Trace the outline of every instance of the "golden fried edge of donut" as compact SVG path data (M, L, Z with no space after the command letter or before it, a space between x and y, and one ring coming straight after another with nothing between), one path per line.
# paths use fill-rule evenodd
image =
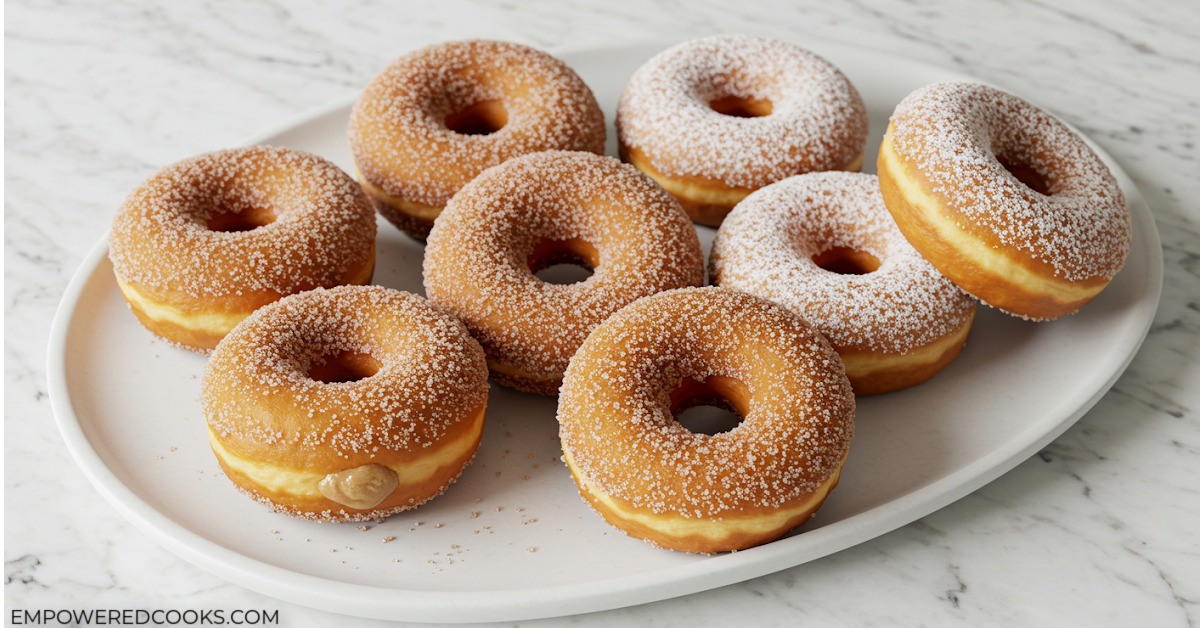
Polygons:
M437 217L444 210L444 206L430 206L388 194L385 190L370 182L355 164L354 171L357 180L370 199L377 212L397 228L414 238L424 242L427 238Z
M841 468L848 455L848 450L829 478L805 498L762 515L752 516L724 516L720 519L686 518L677 515L655 513L649 509L635 506L628 501L604 492L587 480L575 465L568 451L564 451L564 458L584 500L610 524L631 536L670 550L707 554L745 549L775 540L814 516L828 494L838 484Z
M961 227L950 209L930 191L931 187L914 163L903 158L893 144L894 125L890 123L880 148L877 164L881 188L886 205L906 239L936 268L962 289L991 306L1011 314L1034 320L1050 320L1076 311L1102 291L1110 282L1100 277L1074 283L1055 276L1052 267L983 234L969 232L966 220Z
M641 150L620 144L619 151L622 160L632 165L652 179L676 198L692 221L701 224L718 228L728 213L739 203L756 189L732 188L708 179L697 177L669 177L656 170ZM862 152L853 161L838 170L860 172L866 153Z
M486 401L465 416L466 428L459 438L450 438L432 451L424 451L418 461L404 464L383 464L397 473L400 483L387 498L371 509L357 510L330 500L320 493L318 484L329 472L297 470L239 457L227 448L209 425L207 429L210 445L223 472L234 484L257 500L269 503L273 509L293 516L331 521L346 521L370 519L413 508L440 494L457 478L474 456L480 443L486 415Z
M487 362L490 378L504 386L524 392L538 394L545 396L558 396L563 380L562 376L555 378L538 377L522 369L509 365L496 362L489 358Z
M118 287L134 315L145 328L161 338L182 348L206 354L211 352L224 337L239 323L259 308L283 298L286 294L264 291L209 298L192 297L179 291L154 289L132 282L127 282L116 276ZM373 242L369 262L351 276L346 283L350 285L365 285L371 282L375 266L375 246ZM207 309L199 306L204 304L215 304Z
M959 355L967 339L976 311L972 304L971 313L957 329L932 343L902 354L834 347L841 357L855 395L866 396L898 391L927 381L949 364Z

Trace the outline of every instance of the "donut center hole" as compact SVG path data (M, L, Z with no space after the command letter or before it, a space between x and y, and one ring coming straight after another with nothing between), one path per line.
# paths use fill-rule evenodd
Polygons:
M325 383L353 382L368 378L375 374L381 369L382 365L379 361L367 354L347 351L343 351L339 353L327 356L311 365L308 372L308 378Z
M762 99L744 98L736 96L726 96L709 102L709 107L718 113L729 116L744 118L764 117L771 114L773 110L772 103L768 100Z
M593 272L592 270L582 265L569 263L563 263L544 268L534 273L537 278L546 283L561 285L566 285L578 283L585 281L592 276Z
M671 402L670 409L673 416L678 423L692 433L710 435L714 435L732 431L740 425L748 407L749 391L738 379L715 375L702 380L691 378L684 379L670 395Z
M465 135L487 135L497 132L505 126L508 120L508 114L502 102L497 99L477 102L455 113L448 115L445 119L445 124L448 129L454 132Z
M563 240L542 239L529 256L527 261L530 271L539 279L547 283L565 285L586 281L593 273L599 262L599 251L588 242L577 238Z
M216 213L206 220L207 230L222 232L239 232L250 231L271 224L275 219L274 213L266 209L252 208L247 208L237 212L231 211Z
M863 275L877 270L881 262L872 254L847 247L834 247L813 256L812 260L819 267L830 272L846 275Z
M1021 163L1008 160L998 156L997 158L1000 164L1021 183L1033 190L1043 195L1050 195L1050 187L1045 177L1035 168Z

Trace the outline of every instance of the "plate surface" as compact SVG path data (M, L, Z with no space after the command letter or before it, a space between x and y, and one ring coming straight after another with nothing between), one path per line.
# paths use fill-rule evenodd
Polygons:
M981 306L967 345L958 360L926 384L897 393L859 400L857 433L839 485L813 520L784 539L743 552L701 557L655 549L610 527L585 506L559 456L554 401L492 386L487 425L479 454L454 487L425 506L366 526L309 523L270 513L232 488L208 448L198 395L205 358L170 347L140 328L118 293L103 238L76 273L56 314L49 349L50 394L59 429L78 464L108 501L156 542L204 569L254 590L299 604L365 617L434 622L498 621L572 614L638 604L723 586L807 562L886 533L956 500L1009 470L1067 429L1108 390L1136 353L1153 317L1161 289L1162 260L1157 231L1145 202L1127 175L1100 148L1093 146L1119 178L1133 211L1134 245L1126 266L1104 292L1078 314L1048 323L1029 323ZM912 90L938 80L972 80L961 74L875 52L811 40L799 42L838 65L862 93L872 118L866 170L872 173L879 141L893 107ZM620 91L633 71L672 41L559 54L589 83L611 121ZM349 99L247 140L306 149L352 168L345 133ZM375 283L421 294L421 247L381 220ZM707 251L715 231L698 227ZM615 154L615 132L609 127L609 154Z

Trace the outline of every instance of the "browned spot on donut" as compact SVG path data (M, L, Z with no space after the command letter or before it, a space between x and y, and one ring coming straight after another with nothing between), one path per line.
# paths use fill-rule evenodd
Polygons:
M1050 187L1045 177L1034 167L1017 162L998 155L997 159L1001 165L1019 181L1026 186L1039 193L1047 196L1051 194Z
M765 99L760 100L751 98L745 98L731 95L715 99L709 102L709 107L718 113L729 116L745 118L761 117L769 115L773 112L772 102Z
M450 130L463 135L488 135L496 132L503 128L508 122L508 113L501 100L497 99L476 102L455 113L448 115L445 120L446 127Z
M833 247L813 256L813 262L819 267L830 272L846 275L861 275L870 273L878 269L880 265L879 259L867 252L847 247Z
M313 363L308 372L308 378L326 383L351 382L367 378L378 372L383 364L368 354L343 351L331 356L327 356L321 364Z

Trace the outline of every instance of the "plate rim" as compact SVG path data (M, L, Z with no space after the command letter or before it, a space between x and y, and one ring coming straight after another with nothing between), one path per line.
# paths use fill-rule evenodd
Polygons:
M806 563L881 536L957 501L1006 473L1067 430L1102 398L1135 358L1151 326L1162 295L1163 268L1161 240L1152 213L1132 178L1101 146L1072 126L1114 171L1126 195L1133 223L1146 247L1146 295L1134 308L1145 318L1139 334L1122 338L1120 364L1101 385L1072 396L1056 411L995 450L935 482L847 519L763 546L653 572L608 579L598 593L594 582L540 588L480 591L432 591L386 588L342 582L299 573L253 559L214 543L180 526L139 498L109 468L87 438L67 391L66 350L79 299L107 262L108 234L104 234L75 271L54 314L47 349L47 380L52 413L70 453L96 490L127 520L161 546L194 565L248 589L297 604L368 618L434 622L469 621L508 621L559 616L631 606L712 589ZM824 50L840 49L841 53L880 55L924 71L984 82L958 71L872 48L810 37L787 38L822 55ZM256 144L354 104L357 93L333 100L244 138L237 146ZM688 38L670 38L553 49L551 53L560 58L634 47L665 49Z

